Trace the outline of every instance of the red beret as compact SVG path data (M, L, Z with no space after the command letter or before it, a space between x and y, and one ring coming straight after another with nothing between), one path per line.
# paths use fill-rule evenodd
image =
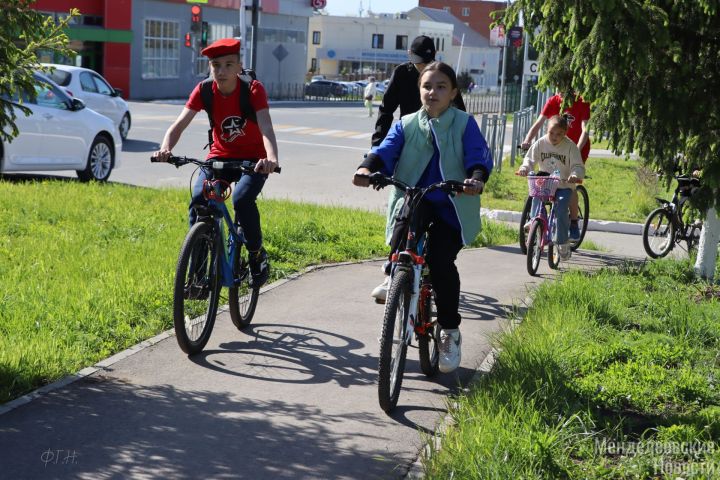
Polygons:
M226 55L239 54L241 45L239 40L231 38L224 38L216 41L202 50L201 54L211 59L214 58Z

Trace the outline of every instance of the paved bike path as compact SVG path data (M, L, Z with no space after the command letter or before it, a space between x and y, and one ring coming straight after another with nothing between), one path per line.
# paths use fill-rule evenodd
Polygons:
M354 479L399 478L405 476L423 443L423 434L431 434L445 414L447 396L467 384L490 350L489 337L504 325L505 311L521 303L535 282L525 271L525 259L514 246L462 251L458 263L462 278L463 360L458 371L428 379L420 373L416 349L410 349L399 405L390 417L379 409L375 382L382 306L370 302L369 291L381 280L380 261L322 268L272 287L261 295L256 316L246 333L235 330L226 311L220 315L206 351L190 359L181 353L172 336L86 378L42 396L0 416L0 478L24 479L37 478L143 478ZM614 253L586 252L574 255L566 268L590 268L621 262L625 255L643 257L640 236L591 232L588 236ZM545 279L553 277L545 261L539 269Z

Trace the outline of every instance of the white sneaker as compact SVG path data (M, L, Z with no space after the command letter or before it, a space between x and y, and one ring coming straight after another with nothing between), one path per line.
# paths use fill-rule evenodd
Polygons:
M444 373L448 373L453 371L458 368L461 358L461 347L462 339L459 329L442 329L440 336L440 347L439 370Z
M560 260L565 261L569 260L571 257L572 252L569 243L567 243L563 244L557 245L558 252L560 257Z
M386 302L387 294L390 282L390 276L386 276L384 281L373 290L370 296L376 299L376 303L384 304Z

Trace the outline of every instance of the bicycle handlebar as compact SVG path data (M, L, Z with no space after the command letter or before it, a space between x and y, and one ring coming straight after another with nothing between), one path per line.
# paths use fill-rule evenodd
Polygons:
M153 157L150 158L151 163L168 163L177 167L189 164L194 164L202 168L212 169L214 171L240 171L244 173L256 173L254 169L257 163L250 160L215 160L211 162L205 161L183 156L170 156L166 162L162 162ZM281 173L281 167L277 166L274 170L275 173Z
M392 185L404 191L415 189L420 190L424 193L439 189L444 191L447 193L462 193L466 185L463 182L454 180L449 180L438 182L423 188L413 187L393 177L385 175L379 172L375 172L369 175L358 175L368 178L370 184L377 190L384 188L385 186Z

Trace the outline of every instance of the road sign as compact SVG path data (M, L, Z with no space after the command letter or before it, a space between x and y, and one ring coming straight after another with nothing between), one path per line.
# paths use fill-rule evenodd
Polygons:
M539 72L538 74L539 62L536 60L527 60L524 64L524 69L523 74L529 76L538 76Z
M289 54L289 53L285 47L281 44L279 44L272 52L273 56L280 62L282 62Z

